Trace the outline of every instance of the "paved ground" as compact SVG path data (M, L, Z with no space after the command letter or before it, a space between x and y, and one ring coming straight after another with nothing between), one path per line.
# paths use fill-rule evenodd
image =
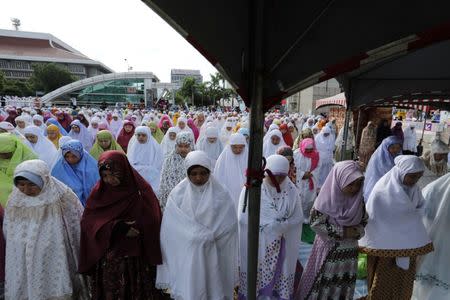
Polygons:
M301 264L302 262L303 267L306 267L306 264L310 254L312 247L313 246L302 242L301 241L300 253L299 253ZM354 299L357 299L366 295L367 295L367 285L365 280L357 280L355 292Z

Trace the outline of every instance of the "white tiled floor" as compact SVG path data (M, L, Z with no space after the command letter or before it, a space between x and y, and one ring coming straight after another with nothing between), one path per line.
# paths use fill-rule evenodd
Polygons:
M302 242L300 248L300 253L299 253L301 264L302 262L303 267L306 267L306 264L311 251L312 245L307 244ZM366 281L362 280L357 280L355 292L354 299L357 299L363 296L367 295L367 286Z

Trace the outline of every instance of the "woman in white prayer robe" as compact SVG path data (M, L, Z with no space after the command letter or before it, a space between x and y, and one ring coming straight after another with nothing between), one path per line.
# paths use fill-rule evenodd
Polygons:
M308 224L309 220L309 215L315 199L318 193L318 182L320 166L320 157L318 152L316 151L313 139L307 138L300 143L300 148L294 151L294 161L297 169L296 171L297 185L304 210L305 220Z
M51 168L54 164L58 156L58 151L50 140L45 137L41 129L36 126L32 125L25 128L24 134L26 138L31 145L34 152L38 155L39 159L43 160Z
M267 139L263 142L263 156L267 158L272 155L277 153L277 150L281 147L286 146L286 144L283 138L281 131L277 129L273 129L268 135Z
M152 136L149 126L139 126L135 129L135 133L129 143L127 155L129 161L131 165L151 186L154 192L158 193L160 182L160 178L163 161L163 154L160 146Z
M219 137L219 133L217 128L213 127L208 127L205 131L205 136L203 139L199 140L196 146L197 150L200 150L205 152L212 161L213 166L215 166L215 164L218 158L222 152L224 148L221 142L218 137Z
M332 169L334 165L333 157L333 153L335 148L335 139L330 128L328 126L324 126L319 134L315 138L316 147L319 154L321 166L319 171L318 184L319 189L324 183L326 178Z
M415 126L414 124L408 124L406 128L404 130L403 153L406 155L407 154L415 155L417 152L417 136Z
M45 124L44 122L44 118L40 115L36 114L32 117L33 123L33 125L41 129L42 132L45 137L46 134L46 129L47 129Z
M228 192L211 173L211 162L206 153L202 151L193 151L186 156L185 163L187 171L187 177L178 184L170 193L161 226L161 247L164 265L158 266L156 285L159 288L168 288L173 299L188 300L233 299L233 291L237 281L238 238L237 231L237 217L234 205Z
M369 219L365 229L366 233L364 237L359 240L360 251L367 254L368 292L368 299L390 299L407 300L411 299L416 271L416 264L417 258L433 251L433 245L422 221L422 217L424 201L421 191L417 184L424 171L425 167L421 159L412 155L402 155L395 158L395 166L376 183L366 203L366 208Z
M88 299L86 286L81 277L77 272L80 241L80 224L83 208L78 198L70 188L50 175L50 170L46 163L41 160L29 160L18 165L14 174L14 182L15 186L10 196L5 212L3 227L4 234L6 241L6 288L5 299L27 299L31 300L66 299Z
M267 160L266 171L267 175L264 179L261 188L261 205L259 233L257 288L257 300L266 300L293 299L295 289L294 282L298 260L298 254L303 218L302 208L297 189L293 182L288 178L289 162L283 155L272 155ZM239 208L239 245L240 253L239 266L240 270L239 287L239 299L247 299L247 252L248 206L243 212L245 197L245 187L241 193Z
M228 118L222 128L220 132L220 140L224 146L228 144L230 138L233 133L233 127L234 127L232 118Z
M179 131L178 127L170 127L167 131L160 145L163 153L163 157L164 157L171 153L175 149L176 141L176 137Z
M225 148L217 161L214 170L214 176L219 179L222 184L229 190L232 199L235 204L236 210L238 205L240 193L246 181L245 172L248 161L248 146L245 137L239 133L231 134L229 144Z
M413 296L413 300L445 300L449 299L450 293L450 274L448 262L448 256L450 252L450 242L448 232L450 225L450 174L446 175L431 183L423 189L422 194L425 200L423 221L426 229L433 243L434 248L434 252L428 254L419 260Z

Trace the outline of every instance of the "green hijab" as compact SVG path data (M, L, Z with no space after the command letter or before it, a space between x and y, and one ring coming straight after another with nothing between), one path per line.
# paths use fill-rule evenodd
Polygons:
M150 129L155 129L157 130L153 133L152 131L152 135L154 139L159 143L157 144L161 144L162 141L164 137L164 133L161 130L156 123L157 122L152 121L148 123L148 127L150 127Z
M123 151L122 147L118 144L111 133L107 130L102 130L98 132L96 136L96 140L91 150L90 151L91 156L95 159L98 160L99 156L104 152L110 150L118 150L123 152ZM99 145L98 140L99 139L108 139L112 142L109 148L105 150Z
M15 135L8 133L0 133L0 153L13 153L12 157L8 159L0 158L0 204L5 208L8 198L8 197L12 190L13 186L13 178L15 169L18 165L24 161L38 158L36 154L17 137Z

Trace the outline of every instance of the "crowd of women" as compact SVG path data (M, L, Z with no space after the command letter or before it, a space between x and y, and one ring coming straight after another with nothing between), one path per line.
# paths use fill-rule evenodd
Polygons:
M248 113L190 112L161 113L156 111L37 109L10 107L0 113L0 213L3 229L0 239L0 282L4 282L4 298L9 299L178 299L182 300L247 299L247 234L248 220L246 174L249 146L249 117ZM445 255L450 250L445 234L450 225L450 177L447 173L448 146L437 139L422 157L416 156L417 139L413 125L397 124L392 128L383 120L377 128L370 121L364 129L358 152L351 123L346 148L341 147L344 137L343 129L338 130L335 120L323 117L271 113L266 115L263 151L266 162L261 179L261 202L257 278L257 299L353 299L357 276L367 276L368 299L449 299L450 278ZM311 254L305 266L299 260L300 243L312 245Z

